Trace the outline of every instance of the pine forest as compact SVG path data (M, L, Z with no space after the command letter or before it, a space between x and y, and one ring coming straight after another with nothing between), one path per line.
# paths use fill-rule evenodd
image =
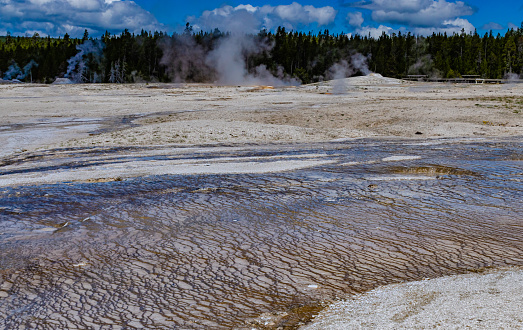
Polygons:
M220 80L221 71L227 70L231 61L236 62L249 74L262 74L266 72L278 77L303 83L309 83L333 78L333 67L344 66L344 76L360 75L373 72L389 77L401 78L411 75L424 75L432 77L455 78L471 75L494 79L519 78L523 68L523 22L521 28L508 30L504 35L489 33L482 36L477 33L445 34L433 34L429 36L418 36L410 34L384 34L378 39L358 35L330 34L328 30L317 34L289 31L279 27L276 32L261 31L256 35L238 36L216 30L209 32L194 32L189 24L183 33L169 35L165 33L144 31L136 35L126 30L119 35L106 34L98 38L91 38L86 30L83 38L71 38L67 35L59 38L43 37L37 35L22 37L0 37L0 78L7 80L16 79L25 82L52 83L58 78L67 78L73 82L82 83L182 82L208 83Z

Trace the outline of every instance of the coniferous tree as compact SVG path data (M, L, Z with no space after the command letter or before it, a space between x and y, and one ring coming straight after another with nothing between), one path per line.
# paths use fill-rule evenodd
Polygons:
M436 33L426 37L400 33L390 35L384 34L377 39L358 35L331 34L327 29L316 34L285 30L282 26L274 32L263 30L257 34L249 36L260 49L254 50L245 50L243 54L249 72L254 73L261 65L274 74L298 78L304 83L326 79L330 68L337 63L345 62L356 67L351 62L356 54L367 60L369 70L391 77L403 77L410 74L417 74L452 78L467 75L479 75L485 78L502 78L507 75L519 76L523 69L523 22L521 28L508 30L504 35L488 33L481 37L475 32L468 34L464 31L451 35ZM223 39L231 36L216 29L209 32L194 32L189 23L182 34L167 35L162 32L142 31L136 35L125 30L119 35L111 35L107 32L98 39L92 39L86 29L81 39L72 38L67 34L60 38L41 37L37 34L27 37L13 37L9 34L0 38L0 78L19 78L25 81L50 83L68 72L68 60L80 53L79 46L88 42L101 42L105 47L82 55L74 73L74 79L83 82L115 82L158 81L212 82L216 80L216 71L206 60L206 56L215 50ZM363 74L365 70L354 69L352 74Z

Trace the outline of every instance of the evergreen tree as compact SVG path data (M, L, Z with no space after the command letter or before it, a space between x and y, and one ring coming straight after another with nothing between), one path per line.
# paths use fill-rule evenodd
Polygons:
M377 39L359 35L349 36L342 34L337 35L325 30L317 34L289 31L280 26L275 33L264 30L248 37L260 48L255 50L244 50L243 55L249 72L253 73L262 65L274 74L297 78L306 83L322 80L333 65L344 61L350 64L354 54L368 60L369 69L385 76L402 77L411 74L421 74L444 77L459 77L465 75L480 75L485 78L501 78L508 74L521 75L523 68L523 22L521 28L508 30L504 36L488 33L481 37L475 32L468 34L464 31L451 35L435 33L426 37L400 33L390 35L384 34ZM195 33L188 23L183 33L169 36L161 32L142 31L136 35L125 30L119 35L103 34L99 40L105 47L98 53L92 52L82 56L81 63L76 69L74 79L83 82L99 82L168 81L211 82L216 80L216 68L210 67L206 58L228 34L217 30ZM51 82L67 73L68 60L79 53L77 46L95 41L85 29L82 39L71 38L67 33L61 38L42 37L37 34L27 37L13 37L9 34L0 38L0 78L13 78L13 71L17 72L15 77L23 77L24 81ZM33 61L39 65L32 65L25 76L24 68ZM364 74L362 70L356 70L352 74Z

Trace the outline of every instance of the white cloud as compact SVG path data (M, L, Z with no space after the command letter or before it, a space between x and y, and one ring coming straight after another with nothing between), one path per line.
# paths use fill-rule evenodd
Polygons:
M382 22L402 24L413 26L425 26L427 27L440 25L443 21L451 20L464 15L472 15L474 12L472 8L459 1L455 3L446 2L445 0L433 1L425 1L421 0L425 6L416 8L414 6L406 8L409 10L401 10L405 7L399 6L398 8L384 9L377 9L372 11L372 18L377 22ZM415 11L410 11L413 9L418 9Z
M152 14L143 9L133 1L107 0L0 0L0 30L8 30L14 35L30 34L37 32L43 35L50 35L55 36L67 33L73 36L81 36L86 28L90 33L100 34L107 30L114 33L118 33L126 28L133 32L139 32L142 28L146 30L157 30L163 27Z
M223 31L240 32L245 32L250 33L258 31L262 28L273 29L279 26L283 26L287 29L296 29L300 27L315 24L319 26L325 26L334 22L337 12L333 7L327 6L318 8L310 5L304 5L294 2L289 5L281 5L277 6L265 5L260 7L249 5L241 5L234 7L226 5L209 11L204 11L202 15L197 18L193 17L188 20L194 24L194 28L205 30L217 28Z
M464 2L460 1L432 0L364 0L350 4L350 6L370 10L371 14L372 20L378 23L383 23L395 25L405 26L415 33L425 35L434 33L445 32L449 34L460 33L463 28L468 33L475 31L474 26L467 20L461 17L474 14L475 10ZM369 27L360 28L361 31L366 30L379 29L385 27L381 24L379 28Z
M363 25L364 20L361 12L349 12L347 16L347 20L349 24L350 25L354 27L361 27L362 23Z
M424 8L429 7L434 0L372 0L367 1L362 1L352 4L352 6L372 10L394 11L407 12L417 12Z
M509 29L513 29L515 30L519 28L517 25L511 22L508 23L508 27Z
M376 39L378 39L384 32L387 36L396 31L392 28L387 26L381 25L380 26L376 28L374 27L368 26L360 28L355 30L354 33L364 37L368 37Z
M484 30L501 30L505 28L501 25L501 24L493 22L489 22L489 23L483 25L482 28Z
M447 35L452 35L455 33L459 34L463 31L468 34L474 32L475 28L469 21L465 19L458 18L454 20L448 20L443 22L441 27L434 27L428 28L424 27L416 28L414 29L414 33L422 35L429 35L433 33L447 33Z

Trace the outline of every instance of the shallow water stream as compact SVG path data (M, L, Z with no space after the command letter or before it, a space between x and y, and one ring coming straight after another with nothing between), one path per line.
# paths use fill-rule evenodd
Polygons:
M32 329L64 328L131 328L180 329L296 326L306 321L325 303L386 284L467 272L484 267L523 265L523 182L523 145L520 139L490 140L443 140L421 142L364 140L308 145L274 146L254 146L234 155L240 158L283 156L290 158L319 153L328 164L278 173L240 174L157 175L106 182L72 182L0 188L0 328L13 329L23 325ZM44 166L40 162L56 156L56 152L41 155L24 161L24 172L58 172L87 162L72 150L66 152L68 161ZM99 162L119 162L119 149L105 151L113 157ZM7 162L0 169L0 178L15 173ZM206 158L230 157L225 148L219 152L206 154ZM100 156L93 152L90 164ZM160 161L148 155L147 161Z

